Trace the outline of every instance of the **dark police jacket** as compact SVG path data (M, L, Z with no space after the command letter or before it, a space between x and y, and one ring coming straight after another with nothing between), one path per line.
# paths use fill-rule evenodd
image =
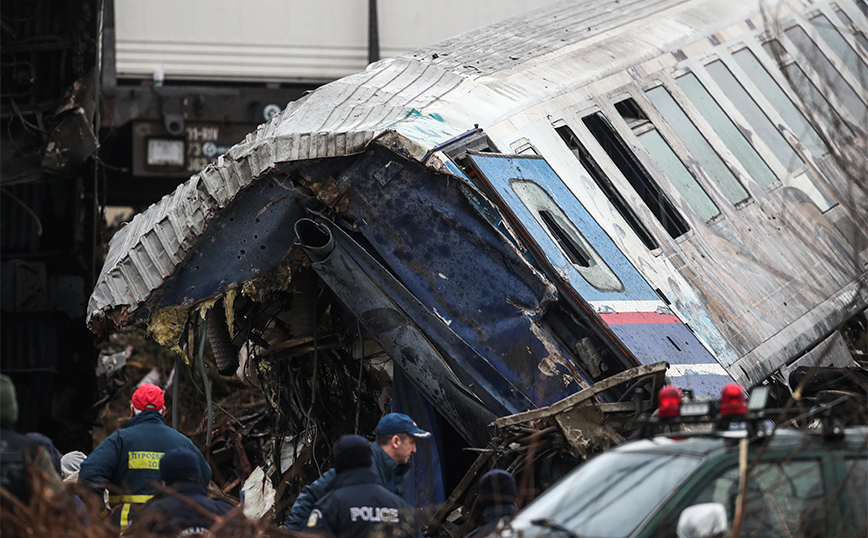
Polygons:
M173 492L161 493L146 503L138 514L132 528L142 528L153 533L163 536L192 536L207 535L204 531L213 525L215 518L207 515L222 516L234 509L231 504L221 500L208 498L207 489L203 484L194 482L176 482L168 486ZM193 501L202 511L198 510L189 504L185 500Z
M336 474L334 469L330 469L314 482L304 487L293 505L289 517L283 528L294 530L303 530L314 504L330 491ZM378 483L389 491L401 497L404 492L403 482L406 474L410 468L410 464L398 464L375 442L372 446L372 464L371 469L377 478Z
M16 432L12 427L6 424L0 424L0 485L24 503L27 504L30 500L32 489L31 477L30 473L32 466L48 474L53 474L55 481L59 482L56 472L50 465L50 461L38 441Z
M400 497L378 484L378 480L372 469L367 467L358 467L335 475L331 491L314 504L306 525L308 530L323 532L339 538L364 538L375 528L383 524L395 527L405 523L411 510L409 504Z
M513 515L516 511L515 505L511 504L497 504L499 505L487 506L483 509L482 518L482 523L464 538L481 538L491 533L502 523L506 523Z

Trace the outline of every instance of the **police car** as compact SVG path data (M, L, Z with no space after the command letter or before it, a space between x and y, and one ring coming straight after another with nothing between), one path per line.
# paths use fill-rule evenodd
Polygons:
M692 537L730 536L734 525L739 536L768 538L868 536L868 427L838 428L830 419L814 430L775 428L763 411L748 407L742 388L735 384L725 387L719 405L681 402L680 390L664 386L658 398L658 414L649 427L682 430L686 422L697 424L715 415L717 426L703 433L676 432L631 442L606 452L582 464L523 509L499 533L500 538L532 538L561 535L569 538ZM761 409L766 392L751 398Z

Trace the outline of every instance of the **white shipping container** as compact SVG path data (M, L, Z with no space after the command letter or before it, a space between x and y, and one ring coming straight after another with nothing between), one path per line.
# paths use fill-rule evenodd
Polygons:
M368 64L368 0L319 0L315 1L285 0L115 0L117 75L121 78L153 78L155 73L162 73L166 80L208 80L276 82L325 82L362 70ZM405 53L477 27L548 4L554 0L442 0L436 1L378 0L380 57L385 58Z

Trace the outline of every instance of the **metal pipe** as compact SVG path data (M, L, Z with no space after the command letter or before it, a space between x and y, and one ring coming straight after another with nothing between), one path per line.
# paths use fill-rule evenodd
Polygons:
M377 5L377 0L369 0L368 39L368 63L374 63L380 59L379 48L378 20Z
M199 364L206 398L207 410L207 416L206 447L210 448L212 440L212 433L213 413L211 393L210 385L208 380L204 362L204 356L205 342L207 338L207 316L202 319L202 329L199 336Z
M178 414L179 384L180 380L181 358L180 354L175 354L175 360L173 381L172 394L172 428L177 431L178 429Z

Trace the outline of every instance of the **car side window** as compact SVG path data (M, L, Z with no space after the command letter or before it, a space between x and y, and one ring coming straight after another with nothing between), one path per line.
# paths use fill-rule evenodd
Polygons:
M848 509L856 534L863 536L868 535L868 518L864 507L868 506L868 458L861 458L852 458L846 460L846 475L844 485L844 491L847 496L849 503Z
M825 494L821 462L817 460L785 460L777 462L762 462L749 469L744 501L741 533L741 537L786 538L793 536L817 537L826 535L826 511L821 503ZM733 524L739 492L739 468L735 466L728 469L712 480L689 504L720 503L725 507L729 526ZM673 536L679 514L671 514L668 521L661 528L665 534Z

